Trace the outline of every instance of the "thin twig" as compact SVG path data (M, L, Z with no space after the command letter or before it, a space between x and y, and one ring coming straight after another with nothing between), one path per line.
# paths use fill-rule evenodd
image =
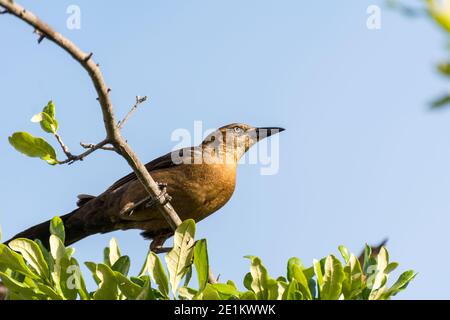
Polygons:
M56 139L60 145L67 158L70 159L74 157L70 152L69 149L64 143L61 137L58 133L54 133L54 135Z
M72 164L77 161L82 161L89 155L95 151L101 149L106 145L110 143L110 142L107 138L96 145L93 146L83 153L79 155L73 155L67 156L67 159L63 161L60 161L59 164Z
M85 53L71 41L56 31L46 23L38 18L38 17L15 2L10 0L0 0L0 6L7 10L13 15L36 29L50 41L53 42L69 54L83 67L90 77L98 96L98 100L102 111L103 119L107 137L106 142L102 145L111 144L115 147L117 153L121 155L127 162L134 172L148 194L154 198L159 199L160 203L158 209L169 225L174 232L182 222L175 210L167 200L165 196L159 197L161 192L158 185L151 176L144 165L122 136L116 121L112 103L109 93L108 87L105 83L103 75L99 67L92 57L92 53ZM97 149L93 148L76 158L82 159ZM215 283L215 278L210 274L210 282Z
M80 146L86 149L91 149L96 147L96 145L91 143L86 143L80 142ZM110 146L104 146L97 149L99 149L109 151L116 151L116 149L114 147Z
M135 103L131 109L122 120L118 122L117 127L120 129L122 129L125 124L133 113L136 111L140 104L148 100L147 96L143 96L143 97L136 96L136 100Z

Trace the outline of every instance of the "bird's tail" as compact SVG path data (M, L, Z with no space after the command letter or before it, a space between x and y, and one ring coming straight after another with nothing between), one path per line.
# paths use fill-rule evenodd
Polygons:
M61 216L61 218L65 226L65 245L69 245L90 235L92 233L87 233L80 220L78 219L70 219L81 209L79 208L65 215ZM49 247L50 227L50 220L48 220L19 233L9 240L4 243L6 244L15 239L20 238L26 238L32 240L39 239L47 248Z

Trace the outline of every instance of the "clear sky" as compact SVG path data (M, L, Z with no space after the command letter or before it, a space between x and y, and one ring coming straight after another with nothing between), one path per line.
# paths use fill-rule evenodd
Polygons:
M447 89L445 81L434 72L434 64L446 57L444 36L429 20L407 18L382 6L381 30L366 29L367 7L377 1L356 0L338 1L259 0L195 1L137 1L126 6L112 1L22 1L23 4L73 40L86 51L93 51L112 90L111 94L118 116L128 111L136 95L147 95L152 99L141 108L124 129L125 137L145 162L171 150L175 142L170 139L172 131L179 128L193 129L194 121L201 120L207 129L234 122L243 122L258 126L281 126L288 129L280 135L280 169L277 175L262 176L258 165L240 165L235 195L224 208L198 225L198 237L208 238L211 267L224 279L239 281L248 270L247 254L259 255L273 276L284 274L288 257L297 256L306 264L330 253L337 253L337 245L344 244L358 254L365 242L376 243L388 236L391 259L400 262L400 270L414 269L420 274L401 298L450 298L450 232L450 110L430 112L427 103ZM12 132L25 130L37 135L46 135L30 120L51 98L56 102L61 135L74 152L79 152L78 142L98 142L104 137L101 116L94 91L86 74L66 53L47 41L38 46L30 27L12 17L0 15L0 103L3 115L0 130L0 185L1 195L0 222L5 239L38 222L74 210L77 193L98 194L130 170L122 159L112 153L100 152L75 165L52 167L39 160L28 158L14 151L6 140ZM137 230L90 237L74 245L79 261L101 261L103 248L112 236L118 239L123 252L131 256L134 272L140 267L148 246ZM81 8L81 30L68 30L66 8L73 3Z

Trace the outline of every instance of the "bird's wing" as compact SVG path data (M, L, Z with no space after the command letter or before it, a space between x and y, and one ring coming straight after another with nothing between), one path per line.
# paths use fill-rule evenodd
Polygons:
M194 153L198 152L197 148L192 147L190 148L186 148L173 151L154 160L146 164L145 166L148 172L152 172L152 171L164 169L172 167L177 166L185 162L180 161L176 163L173 162L173 154L178 153L179 159L184 159L187 157L192 158ZM111 186L107 190L107 192L115 190L121 187L127 183L131 181L136 180L137 178L134 172L132 172L117 181Z

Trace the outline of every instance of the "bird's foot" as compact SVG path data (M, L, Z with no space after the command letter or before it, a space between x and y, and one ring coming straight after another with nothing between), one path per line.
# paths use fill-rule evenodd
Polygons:
M131 216L133 215L135 209L143 205L146 208L150 208L155 206L158 204L164 205L171 201L172 197L167 193L167 183L160 183L156 182L160 190L160 194L155 198L151 197L153 196L148 196L141 200L123 209L120 213L120 215L124 215Z
M172 248L168 247L163 247L163 246L165 242L172 234L173 233L164 233L154 237L154 238L150 245L150 250L155 253L158 254L162 253L166 253L172 250Z
M173 248L169 247L158 247L150 250L156 254L166 253L170 252Z
M172 200L172 198L167 192L167 183L157 183L160 190L161 191L159 195L155 198L150 197L149 201L145 203L145 208L149 208L155 206L156 204L160 204L164 206L166 204Z

